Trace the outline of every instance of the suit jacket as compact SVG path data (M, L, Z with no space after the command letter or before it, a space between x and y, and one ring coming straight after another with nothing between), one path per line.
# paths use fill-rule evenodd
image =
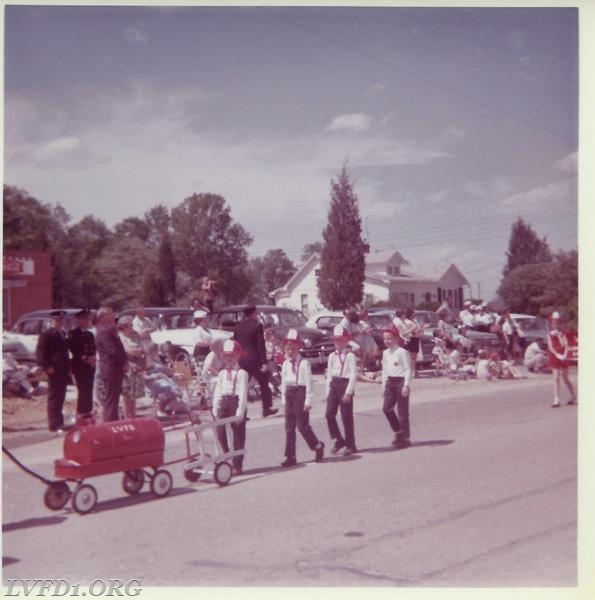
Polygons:
M96 352L95 335L90 331L77 327L69 331L67 338L67 343L72 357L71 364L73 369L78 369L82 367L87 367L91 368L93 366L86 362L87 357L94 357Z
M108 377L113 373L118 373L123 371L127 360L127 356L123 345L118 334L116 327L105 327L98 330L96 338L96 343L99 360L99 371L103 377Z
M243 362L255 364L261 366L267 363L266 351L263 325L258 321L250 318L246 318L235 326L233 338L238 341L244 351Z
M36 360L43 369L53 368L57 373L67 373L69 361L67 343L63 331L51 328L42 333L39 337L36 348Z

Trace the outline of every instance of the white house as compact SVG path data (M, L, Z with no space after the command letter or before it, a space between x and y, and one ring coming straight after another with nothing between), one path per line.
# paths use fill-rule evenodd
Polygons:
M464 288L471 285L454 263L423 268L416 267L414 272L411 265L398 251L391 251L371 252L366 258L366 265L364 285L364 301L368 304L381 301L394 305L417 306L420 302L441 301L451 297L453 309L461 309L465 295ZM320 257L315 253L301 266L286 284L270 293L276 305L297 308L307 314L314 314L326 308L320 302L318 293L317 282L320 266Z

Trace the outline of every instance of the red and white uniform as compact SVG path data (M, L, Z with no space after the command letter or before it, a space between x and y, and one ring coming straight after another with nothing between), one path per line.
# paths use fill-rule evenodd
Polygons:
M553 369L565 368L568 367L567 355L568 351L568 342L565 334L558 330L552 330L548 332L548 366Z

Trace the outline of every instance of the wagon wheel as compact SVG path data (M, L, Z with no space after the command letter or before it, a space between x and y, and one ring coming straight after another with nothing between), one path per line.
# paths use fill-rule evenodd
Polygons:
M195 469L186 469L188 470L184 470L184 475L187 481L194 483L198 482L201 477L202 473L199 471Z
M97 491L92 485L86 484L80 484L75 490L72 497L72 506L74 510L80 514L86 514L94 508L97 502Z
M133 469L125 472L123 476L122 485L124 491L131 495L136 494L141 490L145 480L144 472L140 469Z
M62 481L54 482L49 484L44 494L44 503L47 508L53 510L58 510L64 507L70 498L71 494L70 490L66 482Z
M171 474L166 470L162 469L156 471L151 479L150 485L151 491L155 496L159 497L163 497L169 494L172 488L173 483Z
M214 470L214 479L218 485L223 486L227 485L231 479L232 475L232 467L230 463L226 461L222 461L224 462L217 463Z

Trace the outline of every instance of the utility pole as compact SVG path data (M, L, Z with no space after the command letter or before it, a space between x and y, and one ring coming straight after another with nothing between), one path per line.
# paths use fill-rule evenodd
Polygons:
M481 296L481 282L476 282L477 286L478 293L477 298L478 300L482 299Z

